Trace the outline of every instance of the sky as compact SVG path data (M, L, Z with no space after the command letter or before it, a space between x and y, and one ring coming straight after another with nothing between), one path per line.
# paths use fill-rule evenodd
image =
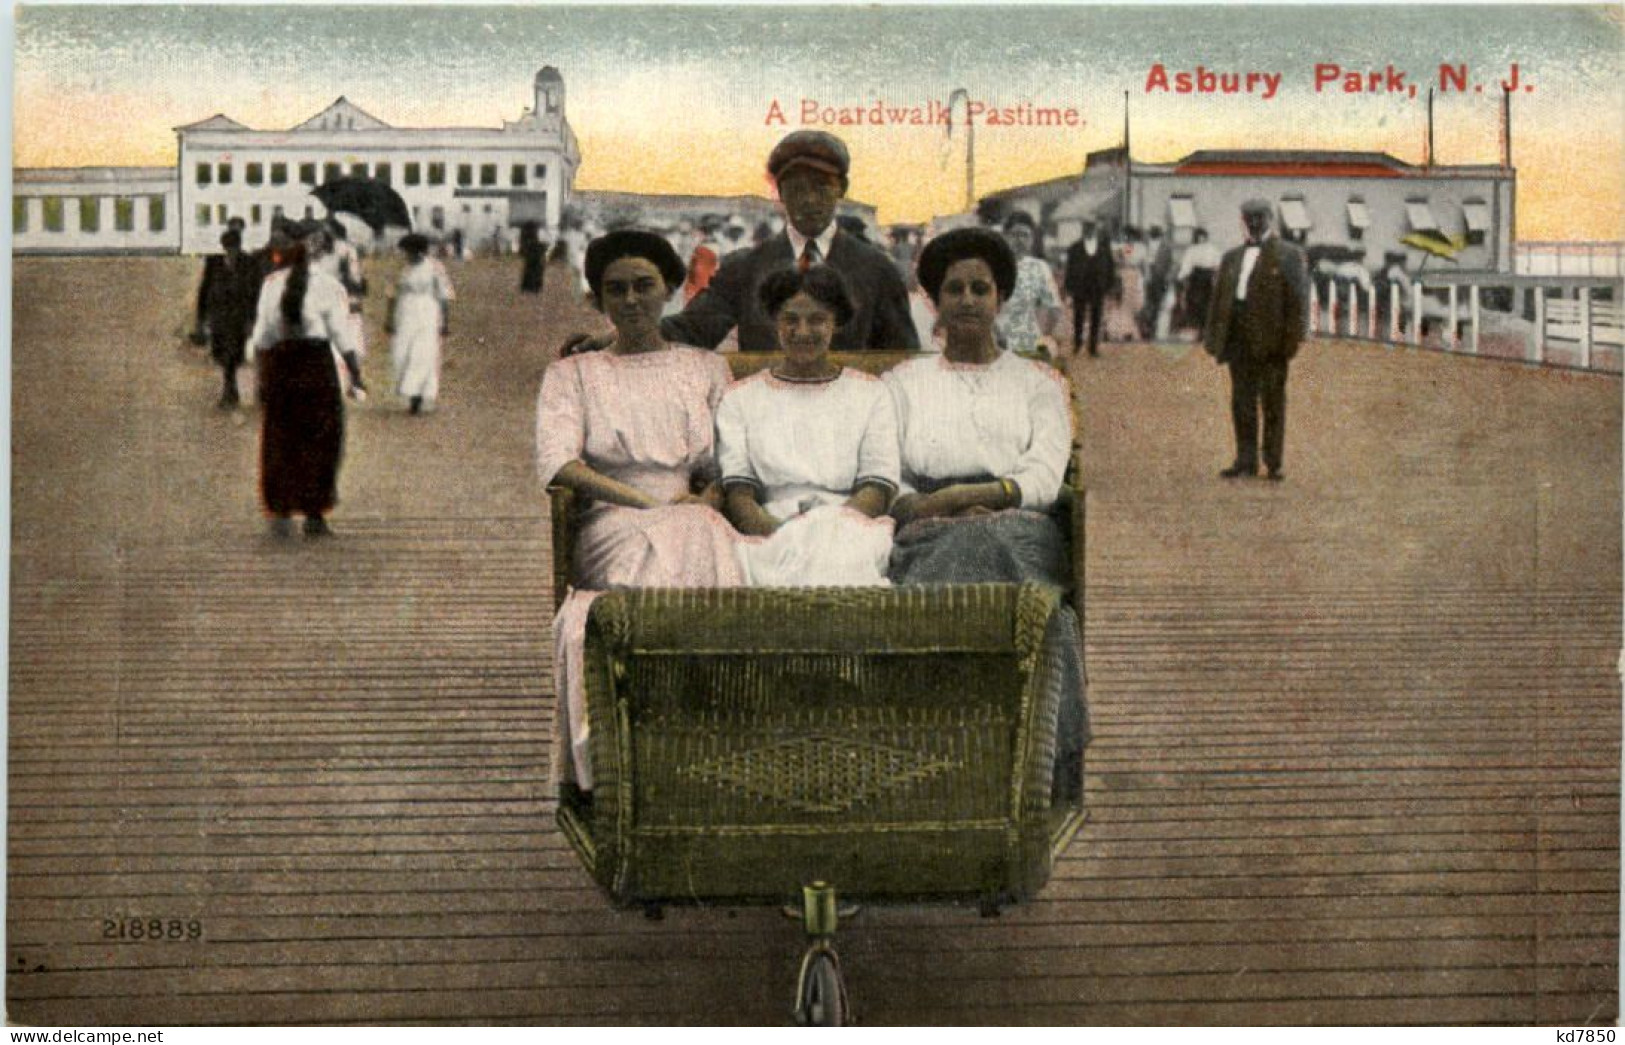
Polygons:
M945 104L957 89L985 108L974 135L976 194L1079 172L1088 151L1121 145L1126 94L1135 160L1163 163L1202 148L1307 148L1382 151L1413 163L1422 161L1429 85L1438 86L1440 65L1464 63L1482 92L1440 94L1435 105L1435 159L1441 163L1499 163L1501 81L1517 62L1520 81L1511 110L1521 239L1622 239L1625 231L1625 95L1618 7L1496 6L1396 7L561 7L75 7L19 7L15 50L14 163L17 167L173 164L176 127L221 112L254 128L289 128L342 95L396 126L498 126L531 105L533 76L543 64L558 67L567 83L566 111L584 153L576 188L713 194L769 193L762 165L774 142L791 129L815 125L841 135L854 155L850 196L879 206L882 222L915 221L964 209L966 143L962 106L951 136L940 123L909 123L910 110ZM1158 65L1174 88L1180 72L1258 73L1252 93L1183 94L1155 89ZM1316 89L1316 63L1379 75L1380 89L1347 93L1342 76ZM862 109L868 119L880 102L883 126L825 123ZM1038 127L1036 109L1054 110L1061 124ZM987 110L1015 110L1002 125L989 121ZM1393 93L1389 67L1405 77Z

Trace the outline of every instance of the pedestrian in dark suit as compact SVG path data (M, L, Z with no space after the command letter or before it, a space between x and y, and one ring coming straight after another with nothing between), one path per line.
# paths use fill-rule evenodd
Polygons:
M1095 221L1085 221L1083 225L1083 235L1067 251L1063 282L1065 293L1072 299L1073 333L1072 347L1075 355L1080 348L1085 314L1089 317L1088 355L1097 356L1105 297L1112 287L1116 277L1114 259L1109 237L1098 231Z
M906 284L887 253L836 226L836 206L848 189L849 154L843 142L826 132L806 130L790 133L771 152L767 166L786 212L786 229L754 247L726 256L705 290L690 301L683 311L662 321L662 331L669 340L713 349L737 325L741 352L766 352L778 349L775 323L760 307L758 288L764 277L778 269L824 263L842 273L855 305L853 319L834 334L832 351L918 350L919 344L909 310Z
M1242 205L1242 220L1248 242L1223 255L1203 340L1209 353L1230 368L1232 417L1237 449L1233 464L1219 473L1225 478L1252 476L1258 473L1260 407L1263 415L1263 461L1272 482L1282 478L1287 369L1304 336L1307 319L1308 277L1304 252L1272 234L1273 207L1265 200L1251 200Z
M254 324L263 275L259 260L241 251L241 235L233 229L223 234L220 240L225 253L207 257L199 294L200 314L206 321L210 336L211 356L223 373L222 393L218 404L221 409L232 409L241 402L235 374L244 361L246 341Z
M850 157L843 142L823 131L803 130L790 133L771 152L767 165L788 219L785 230L750 248L727 254L704 290L692 298L680 313L662 319L661 332L668 341L714 349L737 326L739 349L744 352L769 352L778 350L776 324L762 309L757 288L773 271L794 266L803 270L823 262L844 276L854 304L854 317L836 332L830 348L838 352L877 350L918 351L919 341L909 310L907 288L892 259L884 251L838 228L835 221L837 204L847 191ZM577 336L565 345L565 354L602 349L609 338Z

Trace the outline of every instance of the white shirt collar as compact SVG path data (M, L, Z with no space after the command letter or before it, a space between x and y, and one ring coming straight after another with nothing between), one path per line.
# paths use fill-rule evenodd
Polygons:
M816 239L819 251L819 255L822 262L828 261L832 244L837 228L836 224L832 221ZM791 246L792 259L799 261L809 240L791 225L787 223L786 230Z

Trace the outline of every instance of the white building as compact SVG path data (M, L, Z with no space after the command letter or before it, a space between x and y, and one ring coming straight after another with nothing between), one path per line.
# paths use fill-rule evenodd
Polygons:
M93 254L174 253L180 240L175 169L167 167L18 168L13 175L13 250L20 254Z
M245 246L253 249L267 240L272 216L322 216L327 212L310 190L337 177L368 176L390 184L410 207L415 229L433 237L459 230L472 243L502 234L509 226L533 219L554 230L569 199L581 156L565 114L565 86L556 68L544 67L534 79L534 108L498 128L400 128L389 126L342 97L306 121L288 130L256 130L221 115L175 129L179 140L177 224L182 253L206 253L218 250L218 237L232 216L245 221Z

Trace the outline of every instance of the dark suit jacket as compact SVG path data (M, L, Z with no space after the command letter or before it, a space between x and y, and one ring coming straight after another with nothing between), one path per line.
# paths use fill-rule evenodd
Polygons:
M260 261L254 255L242 253L234 267L227 267L225 254L208 255L198 296L198 319L207 320L212 330L241 329L245 335L253 323L264 273Z
M760 282L772 271L794 264L788 234L781 233L758 246L726 256L706 289L691 300L682 312L662 320L662 334L669 340L705 348L715 348L737 325L741 352L767 352L778 350L776 327L760 306L757 295ZM827 263L844 275L856 309L852 321L837 331L832 342L833 351L892 350L919 350L918 339L910 315L906 288L893 260L881 250L840 230L832 240Z
M1237 347L1251 360L1261 362L1289 361L1296 354L1307 326L1308 274L1303 250L1272 235L1262 245L1247 287L1245 306L1238 311L1235 297L1245 246L1234 248L1223 256L1209 309L1204 334L1205 349L1222 363L1230 362ZM1233 345L1232 333L1238 336Z
M1111 289L1116 277L1115 266L1110 240L1106 235L1097 235L1096 251L1093 255L1086 252L1084 239L1080 238L1067 251L1063 283L1066 292L1075 297L1089 297L1102 295Z

